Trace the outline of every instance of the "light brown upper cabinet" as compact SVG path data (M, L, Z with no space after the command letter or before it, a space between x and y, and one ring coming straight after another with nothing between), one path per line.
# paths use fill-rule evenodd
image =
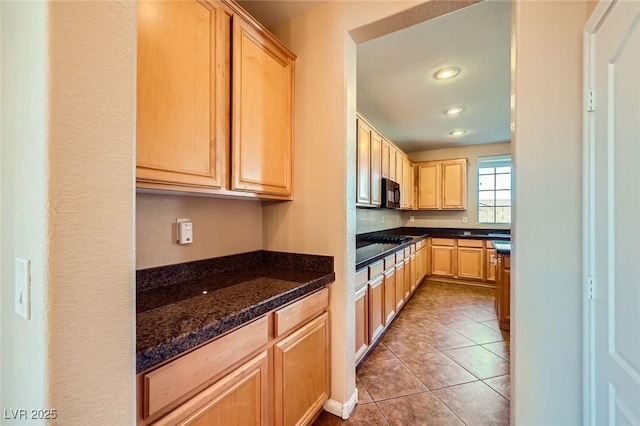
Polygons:
M395 182L398 182L397 172L396 165L396 158L398 154L398 150L392 145L388 144L390 145L389 152L389 179ZM385 142L387 142L388 143L389 142L385 140Z
M452 159L454 160L437 161L418 163L418 208L423 209L446 210L465 210L467 202L467 159Z
M371 187L370 183L371 169L371 129L364 120L358 117L357 122L357 173L356 204L371 205Z
M413 192L414 185L413 170L413 166L408 157L402 156L402 180L400 188L401 192L401 209L409 209L413 208Z
M441 164L438 162L426 163L418 164L418 209L439 209L441 200Z
M371 169L370 179L371 197L371 204L377 206L381 206L381 183L382 175L381 171L382 157L382 137L376 132L372 130L371 141L371 161L370 165Z
M372 128L362 117L357 116L357 162L356 203L360 206L381 206L381 187L383 154L383 149L384 143L381 135Z
M136 179L138 188L288 200L292 198L292 127L294 55L232 1L222 0L168 2L157 0L138 1L137 94L137 156Z
M382 149L381 174L383 178L391 179L390 176L390 166L391 146L387 140L382 139ZM394 157L394 167L395 165L395 155Z
M467 192L467 160L465 159L442 161L442 209L462 210L466 210Z
M284 196L290 196L292 192L292 155L293 79L294 59L283 47L269 39L266 34L251 22L236 15L233 22L233 110L232 121L233 141L232 145L233 179L233 190L247 191Z
M201 187L218 188L224 187L227 144L229 97L229 75L223 71L228 65L229 54L225 54L224 47L229 41L230 16L222 6L194 1L183 2L138 1L137 56L137 182L152 182Z

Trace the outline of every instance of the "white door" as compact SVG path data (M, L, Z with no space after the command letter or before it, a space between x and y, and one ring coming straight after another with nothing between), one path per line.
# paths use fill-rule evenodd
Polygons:
M585 184L586 276L594 278L594 297L586 305L586 377L585 423L593 425L640 425L640 0L621 0L610 2L600 2L586 26L585 51L588 86L595 89L594 111L587 113L585 149L586 171Z

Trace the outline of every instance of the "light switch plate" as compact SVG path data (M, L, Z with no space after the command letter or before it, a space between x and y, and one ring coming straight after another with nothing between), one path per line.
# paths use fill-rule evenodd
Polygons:
M27 320L30 320L31 309L30 302L31 279L30 272L30 259L15 258L15 294L14 307L17 314L21 317Z

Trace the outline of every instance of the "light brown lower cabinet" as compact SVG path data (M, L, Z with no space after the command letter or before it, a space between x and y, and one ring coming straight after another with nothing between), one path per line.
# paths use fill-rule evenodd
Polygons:
M412 293L417 289L418 267L417 258L416 254L411 254L410 259L411 272L410 293Z
M510 255L505 255L499 254L498 257L496 287L496 308L500 329L510 330Z
M432 245L431 250L431 274L439 276L452 277L454 276L454 253L455 247L451 246L438 246Z
M320 316L274 346L274 408L275 426L286 426L302 424L308 424L320 409L329 396L329 331L328 312ZM236 423L228 422L225 425L231 425Z
M484 248L458 247L457 252L458 261L457 264L457 277L467 279L484 280Z
M154 426L167 426L171 425L188 426L262 425L268 424L268 355L266 351L261 353L188 401L154 424Z
M485 280L489 282L496 282L496 273L497 255L497 251L492 248L487 248L486 253L486 259L485 264L486 262L485 271L486 271Z
M323 288L276 310L158 367L136 375L138 398L137 426L184 426L309 425L329 396L330 365L329 356L329 288Z
M356 319L355 328L355 356L356 364L360 361L367 351L368 347L368 334L368 289L367 285L364 285L356 291L355 298L355 315Z
M404 305L405 301L405 274L404 259L400 259L396 265L395 269L396 281L396 312L399 312L400 308Z
M381 335L384 330L385 319L384 308L384 274L381 274L369 282L369 332L369 342L373 342Z
M384 294L384 310L385 326L389 324L393 318L395 314L396 310L396 280L395 267L393 266L383 274L385 275L384 284L385 289Z
M411 293L411 289L413 280L413 277L411 257L410 255L404 259L405 268L404 285L404 300L407 301Z

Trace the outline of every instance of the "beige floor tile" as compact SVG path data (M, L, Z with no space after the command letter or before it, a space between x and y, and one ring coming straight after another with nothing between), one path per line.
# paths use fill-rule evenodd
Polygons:
M391 426L451 426L464 425L460 419L438 398L430 392L421 393L387 400L378 403L379 408Z
M468 426L509 426L509 402L504 398L484 383L479 381L441 389L434 392L447 406L453 412Z
M469 347L444 351L444 353L471 373L480 379L484 379L509 374L509 362L480 346L473 346Z
M475 321L474 323L451 325L450 328L460 334L468 338L478 344L486 344L506 340L502 333Z
M510 343L507 339L506 341L491 343L482 345L482 347L488 350L506 360L510 360Z
M358 404L348 420L344 420L325 411L323 412L313 424L315 426L333 426L337 425L356 426L387 426L388 423L378 408L373 402L368 404Z
M358 404L364 404L368 403L373 402L373 400L370 395L366 388L359 378L357 376L356 378L356 387L358 391Z
M510 400L510 375L506 375L484 380L484 383L488 385L493 389L504 397L508 400Z
M409 369L415 375L431 390L479 380L477 378L447 356L440 352L435 352L400 359Z
M412 394L428 390L422 382L398 359L388 359L390 360L366 361L358 373L358 376L368 391L374 401Z

